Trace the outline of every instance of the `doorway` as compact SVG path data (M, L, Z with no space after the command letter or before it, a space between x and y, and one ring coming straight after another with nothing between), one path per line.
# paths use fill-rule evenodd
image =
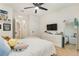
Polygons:
M75 23L74 22L75 21L75 18L73 18L69 20L65 20L64 24L65 23L65 28L64 28L64 38L65 38L65 44L64 44L65 45L65 48L67 51L70 51L65 53L66 53L70 54L72 56L72 55L74 56L77 55L77 50L76 49L77 49L77 37L76 37L76 34L77 34L77 28L75 27ZM70 52L70 53L69 53Z

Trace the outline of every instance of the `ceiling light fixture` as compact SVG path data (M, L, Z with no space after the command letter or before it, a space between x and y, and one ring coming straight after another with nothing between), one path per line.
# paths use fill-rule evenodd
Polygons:
M38 10L39 8L40 7L35 7L35 10Z
M19 18L23 18L23 16L19 15L18 16Z

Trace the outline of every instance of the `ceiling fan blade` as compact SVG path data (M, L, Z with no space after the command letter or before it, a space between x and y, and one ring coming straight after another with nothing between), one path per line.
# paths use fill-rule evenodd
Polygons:
M45 3L39 3L39 5L43 5Z
M40 9L48 11L46 10L49 10L43 7L39 7Z
M33 3L34 6L38 6L39 3Z
M33 6L31 7L25 7L24 9L35 8Z
M35 10L35 13L37 13L37 10Z

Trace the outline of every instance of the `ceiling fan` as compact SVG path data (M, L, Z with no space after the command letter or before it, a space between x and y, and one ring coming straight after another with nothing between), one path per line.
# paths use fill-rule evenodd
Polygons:
M35 12L36 14L38 9L39 9L47 11L48 9L41 6L45 3L33 3L34 6L28 7L23 8L26 9L35 8Z

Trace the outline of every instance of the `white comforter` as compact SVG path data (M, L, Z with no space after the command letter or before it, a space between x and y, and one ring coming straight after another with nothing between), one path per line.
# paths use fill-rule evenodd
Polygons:
M10 56L47 56L51 55L52 52L52 54L55 53L55 49L54 45L50 42L46 40L43 40L39 38L33 37L30 38L22 39L23 42L29 45L28 48L23 51L19 52L12 51L10 54Z

